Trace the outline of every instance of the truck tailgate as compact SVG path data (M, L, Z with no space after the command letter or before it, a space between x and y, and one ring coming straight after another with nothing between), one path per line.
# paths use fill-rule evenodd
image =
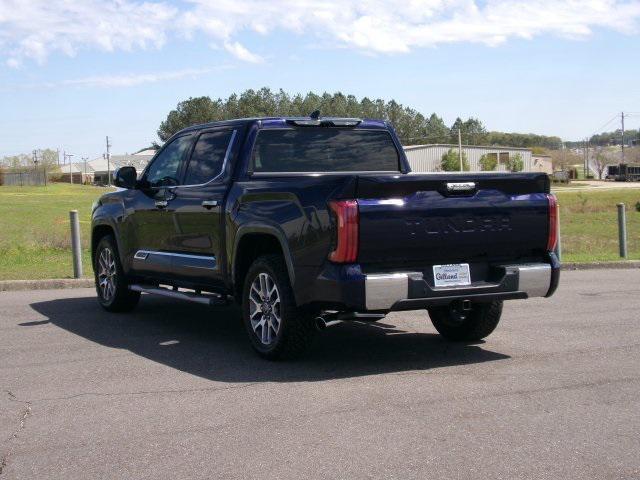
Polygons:
M357 193L359 213L359 245L358 262L364 265L371 264L392 268L414 267L435 264L512 261L523 258L541 257L545 252L548 235L548 201L549 181L545 174L440 174L412 175L364 175L358 178ZM450 184L460 184L461 190Z

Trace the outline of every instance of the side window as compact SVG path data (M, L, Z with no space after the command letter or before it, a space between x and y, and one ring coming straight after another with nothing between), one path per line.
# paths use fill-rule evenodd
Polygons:
M220 174L223 166L224 160L232 134L232 130L218 130L216 131L203 133L199 138L196 144L187 167L186 175L184 185L196 185L203 184L208 182Z
M191 135L184 135L175 139L168 145L163 150L150 166L146 173L146 179L150 186L154 187L179 185L179 174L180 164L191 142Z

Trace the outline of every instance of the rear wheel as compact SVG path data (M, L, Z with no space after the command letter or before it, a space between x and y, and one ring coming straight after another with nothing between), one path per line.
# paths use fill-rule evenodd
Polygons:
M500 321L503 304L502 300L488 303L479 303L471 304L470 309L464 310L459 302L457 302L447 306L433 307L428 310L432 322L437 331L446 339L454 341L476 341L485 338L494 331Z
M140 292L136 292L129 290L129 282L128 282L121 265L115 240L112 235L105 235L99 242L95 250L94 259L94 269L96 289L100 306L109 311L116 312L131 311L137 304L140 297Z
M258 258L251 266L245 278L242 301L243 320L253 347L260 355L268 359L293 358L302 354L310 344L315 332L312 321L313 317L310 312L296 306L286 266L280 255L267 255Z

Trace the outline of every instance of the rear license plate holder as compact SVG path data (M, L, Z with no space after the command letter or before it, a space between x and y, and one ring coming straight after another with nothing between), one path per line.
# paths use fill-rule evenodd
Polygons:
M465 263L463 264L456 264L434 265L433 269L434 287L445 287L468 286L471 284L471 279L469 265Z

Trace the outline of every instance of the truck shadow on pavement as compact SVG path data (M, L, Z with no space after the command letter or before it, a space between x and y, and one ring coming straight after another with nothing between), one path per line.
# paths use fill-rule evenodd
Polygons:
M66 298L30 304L35 311L47 317L52 324L103 346L128 350L137 355L182 371L208 379L226 382L250 382L273 381L278 382L315 381L461 365L508 359L507 355L486 350L477 344L453 344L445 342L435 333L403 332L402 321L391 316L380 322L369 324L342 323L319 333L312 347L302 359L286 362L269 362L258 357L251 349L242 323L239 309L235 307L220 307L214 308L145 295L136 311L126 314L114 314L106 312L99 307L94 297ZM26 328L41 328L42 320L20 324ZM415 312L423 317L425 322L429 322L426 312Z

